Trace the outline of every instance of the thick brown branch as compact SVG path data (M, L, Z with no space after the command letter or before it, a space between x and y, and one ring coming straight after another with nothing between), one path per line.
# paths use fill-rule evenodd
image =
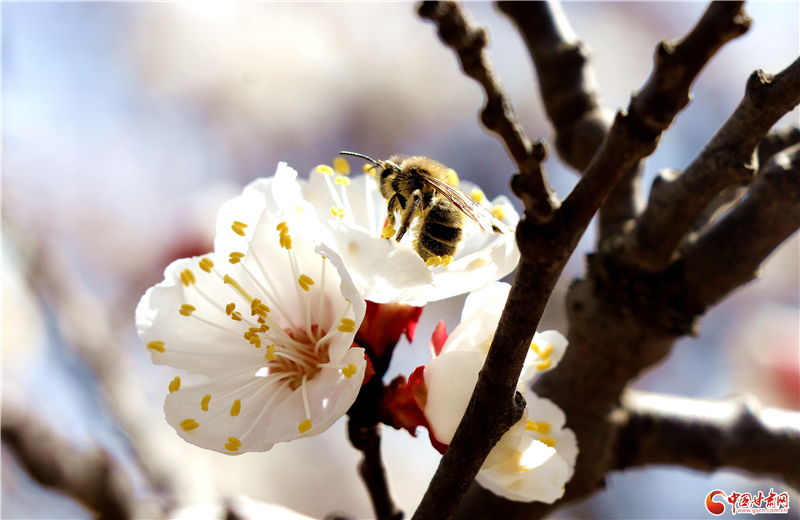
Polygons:
M561 158L580 173L586 168L605 137L611 125L612 119L607 111L602 110L597 101L593 73L589 65L589 50L574 34L559 4L547 2L498 2L499 8L515 22L523 36L534 62L545 109L556 130L556 147ZM625 176L612 191L600 209L600 240L619 232L627 222L636 217L642 206L640 179L643 164L639 162Z
M620 470L632 467L657 464L677 465L708 472L724 469L740 469L757 476L778 478L796 487L800 486L800 415L796 412L773 409L762 409L759 403L753 399L734 398L723 401L707 401L633 391L627 391L623 398L621 409L615 413L614 418L619 427L615 452L616 458L614 469Z
M672 179L658 178L653 185L647 207L629 238L627 246L633 262L645 269L659 271L672 261L675 249L713 198L728 186L750 183L758 168L756 149L768 130L784 115L800 102L800 58L776 76L758 70L752 74L748 82L744 99L727 121L683 174Z
M30 474L40 483L63 492L97 513L99 519L123 520L134 517L134 502L132 485L126 473L108 452L98 446L88 450L78 450L67 440L29 411L16 392L4 388L2 407L2 440L14 453Z
M423 2L419 10L420 16L431 20L438 24L438 32L443 42L452 48L457 54L464 73L478 82L485 91L486 103L481 112L481 120L485 127L499 136L525 179L523 183L527 188L527 194L530 200L526 202L526 211L539 222L548 220L559 203L540 165L546 155L543 143L532 143L517 120L506 89L496 72L487 48L488 34L485 28L475 25L468 13L460 3L449 1L436 2Z
M632 97L627 114L619 113L605 140L573 191L564 202L562 208L572 214L581 225L590 219L614 186L640 160L653 152L662 132L668 128L677 114L685 107L690 98L690 87L700 70L723 44L747 31L750 21L742 10L742 2L714 2L686 38L677 44L662 42L657 49L654 70L643 89Z
M776 155L761 171L745 199L698 238L688 244L682 251L683 262L687 280L692 282L698 301L706 306L712 305L731 291L756 277L759 266L768 255L800 227L800 143Z

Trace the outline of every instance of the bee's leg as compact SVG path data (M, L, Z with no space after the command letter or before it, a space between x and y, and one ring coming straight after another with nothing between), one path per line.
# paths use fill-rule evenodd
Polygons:
M415 190L412 194L412 199L410 204L405 209L402 216L402 220L400 228L397 233L397 241L399 242L407 231L413 218L415 213L420 209L422 202L422 194L420 190Z

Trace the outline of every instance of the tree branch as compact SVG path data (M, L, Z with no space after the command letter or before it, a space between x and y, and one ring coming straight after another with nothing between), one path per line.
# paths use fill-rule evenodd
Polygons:
M764 167L749 191L747 197L709 229L684 247L681 254L687 279L695 289L697 301L706 306L712 305L734 289L756 278L759 266L768 255L800 227L800 143L778 154Z
M489 452L497 441L521 416L524 406L519 398L514 399L516 385L528 348L556 282L593 215L619 179L639 161L655 149L659 135L672 121L661 108L672 99L688 98L688 89L693 79L691 66L682 66L661 55L656 64L656 70L637 101L637 95L631 101L631 114L618 114L608 136L576 187L550 219L542 220L526 205L525 217L520 221L516 234L522 258L484 365L467 409L427 491L413 518L418 520L450 518ZM708 45L708 40L718 42L733 37L739 5L735 12L728 12L727 24L710 23L708 13L693 31L713 32L713 38L687 37L687 41ZM600 395L610 397L602 404L607 411L612 407L628 380L641 370L641 363L630 366L630 375L626 378L614 377L620 387L605 385ZM596 480L590 476L575 488L577 494L596 489ZM666 349L654 355L642 356L640 362L666 356ZM512 181L512 189L519 194L528 183ZM726 10L713 3L709 11L721 16ZM709 48L701 46L694 50L696 55L709 56ZM665 73L664 66L676 73L680 81ZM583 435L591 434L578 430L579 444L583 447ZM579 350L569 348L563 362ZM683 105L673 102L674 116ZM645 109L655 110L656 116L649 116ZM562 407L570 418L571 407ZM471 56L458 54L462 60ZM536 192L526 194L535 199ZM448 33L440 28L440 35ZM663 343L668 347L672 340Z
M626 243L630 260L642 268L654 271L661 270L674 259L673 254L677 246L712 199L727 186L750 183L758 168L756 149L770 128L784 115L800 102L800 58L776 76L756 70L750 77L743 100L731 116L684 173L673 178L658 177L654 183L648 205Z
M773 129L765 135L758 147L758 154L759 166L765 165L773 155L794 145L800 143L800 127L795 125Z
M773 409L763 409L754 398L734 398L721 401L708 401L675 397L628 390L623 397L621 407L613 416L619 427L616 443L614 469L621 470L632 467L656 464L678 465L708 472L726 468L743 470L757 476L780 478L796 488L800 485L800 415L796 412Z
M633 95L627 113L619 113L603 144L585 171L578 184L564 202L562 208L572 214L579 223L589 220L617 182L641 159L651 154L655 149L662 132L670 126L675 116L688 104L690 87L697 75L707 62L725 43L742 34L749 28L750 20L742 10L742 2L713 2L690 33L680 43L661 42L656 53L654 71L641 91Z
M122 520L134 517L135 504L132 485L125 471L106 450L95 446L88 450L77 450L70 442L33 414L22 400L17 390L4 387L2 403L2 440L14 453L32 477L42 484L65 493L96 513L100 519Z
M559 3L543 2L510 2L500 1L497 6L514 21L523 36L535 65L544 106L556 132L556 147L562 159L580 173L586 168L608 132L612 119L609 112L602 110L598 103L593 72L589 65L589 49L575 36ZM626 223L635 217L643 206L640 183L643 164L640 160L617 184L600 208L600 226L599 239L602 240L622 230Z
M359 472L368 490L376 516L376 520L401 520L404 516L402 511L397 508L393 501L389 490L389 486L380 451L380 425L374 424L367 426L359 426L358 421L351 418L348 424L348 431L349 439L355 448L362 452L364 457L359 465Z
M468 13L461 4L452 1L422 2L418 15L437 23L440 38L457 53L461 67L465 74L474 79L483 87L486 97L486 103L481 112L480 118L485 127L496 134L502 140L524 179L530 200L526 202L526 209L532 218L546 222L558 206L558 201L540 165L546 155L543 142L531 143L517 119L506 89L496 72L490 55L487 49L488 34L485 28L476 26Z

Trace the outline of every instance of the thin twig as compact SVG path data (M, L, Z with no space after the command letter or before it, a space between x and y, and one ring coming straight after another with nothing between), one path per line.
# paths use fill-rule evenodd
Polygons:
M488 33L485 28L475 25L469 14L460 3L449 1L423 2L419 10L420 16L436 22L441 39L457 53L463 72L478 82L485 91L486 103L481 112L481 122L501 139L529 187L528 193L531 199L525 208L530 212L530 217L542 221L548 220L559 203L540 165L546 154L543 142L532 143L517 120L513 107L505 87L496 72L490 55L487 49Z
M42 484L65 493L96 513L100 519L113 520L124 520L134 517L136 508L131 481L126 472L105 449L96 446L85 450L78 450L55 430L31 412L18 391L12 391L4 386L2 405L2 440L14 453L33 478Z
M555 142L558 153L565 162L580 172L586 168L607 134L612 122L611 113L601 108L598 102L593 71L590 66L590 51L575 35L559 3L547 2L501 2L497 6L514 21L522 34L535 65L544 106L556 132ZM636 216L643 206L640 183L644 163L640 160L617 184L600 208L599 241L619 232Z
M619 428L617 437L615 469L620 470L633 467L656 464L678 465L711 473L722 468L743 470L755 476L779 478L796 488L800 485L800 415L793 411L762 408L755 398L734 398L721 401L708 401L667 396L637 391L627 391L623 397L621 407L613 417Z
M377 520L401 520L404 516L403 512L397 508L390 494L389 486L380 451L380 425L376 424L368 427L358 427L352 419L348 424L348 432L350 441L356 449L362 452L364 457L359 465L359 472L369 492Z
M659 272L674 259L675 249L711 200L727 186L751 183L758 168L756 149L769 129L784 115L800 103L800 58L783 71L775 75L757 71L750 76L744 98L735 111L683 174L672 179L658 179L653 185L647 207L638 221L634 230L627 238L628 260L645 269Z
M734 289L754 279L764 258L800 227L800 143L778 154L764 167L743 201L696 239L687 244L681 253L686 277L695 288L697 301L706 306L710 306Z

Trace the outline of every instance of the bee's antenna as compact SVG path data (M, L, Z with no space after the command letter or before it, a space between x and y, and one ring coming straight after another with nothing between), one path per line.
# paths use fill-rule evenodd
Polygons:
M358 157L369 161L376 165L381 166L382 166L380 162L375 160L368 156L362 154L346 151L340 151L340 155L348 155Z

